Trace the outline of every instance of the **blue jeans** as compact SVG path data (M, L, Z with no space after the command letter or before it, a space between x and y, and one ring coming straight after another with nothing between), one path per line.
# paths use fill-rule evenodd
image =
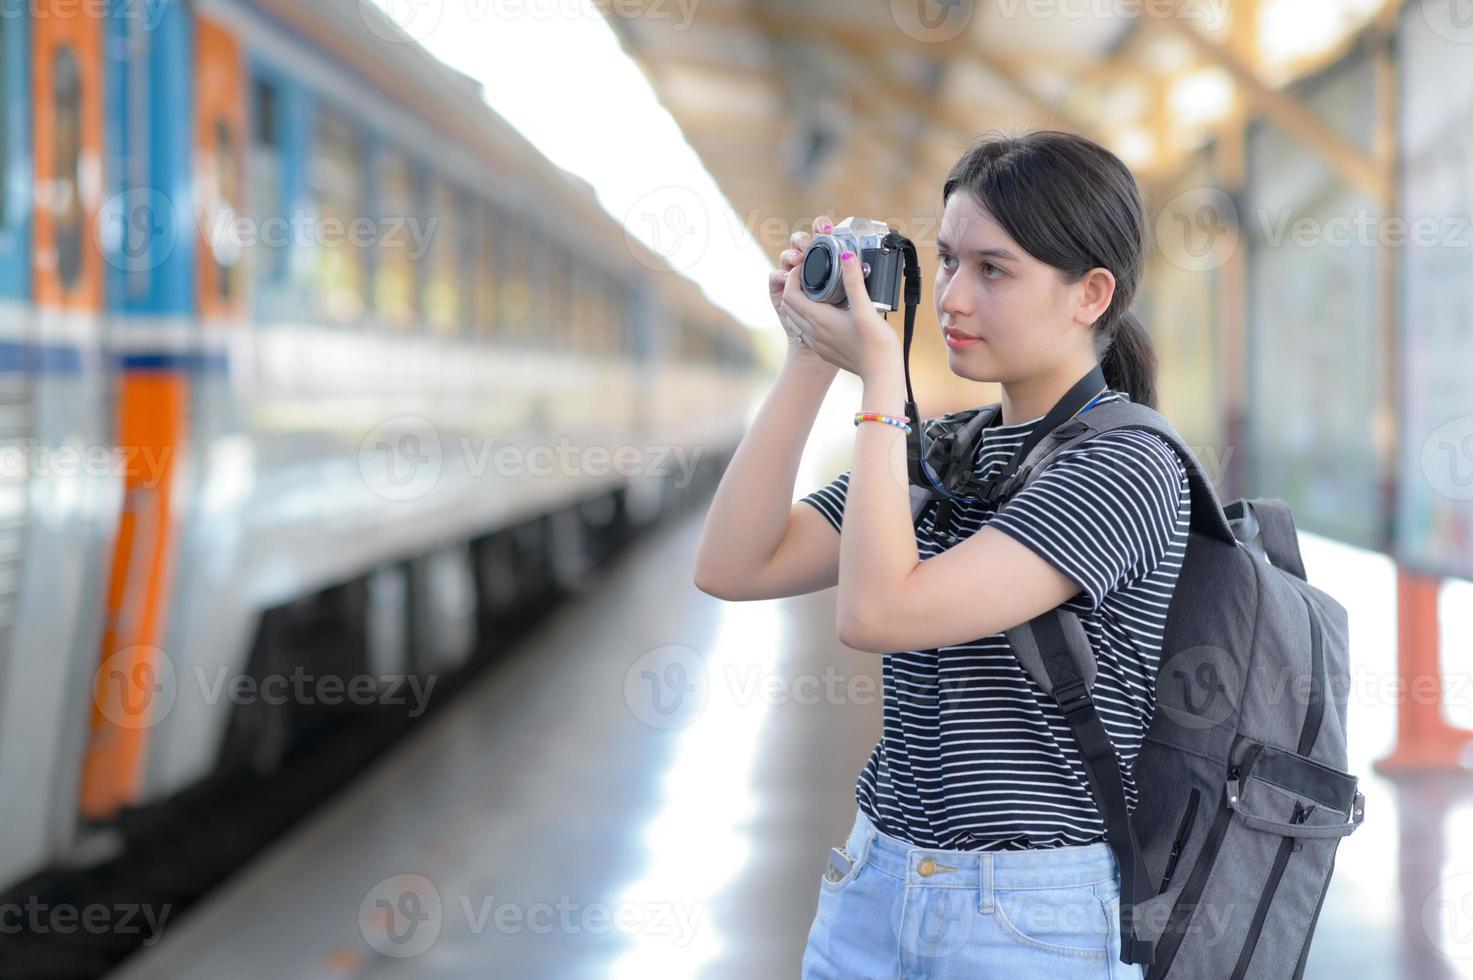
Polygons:
M920 848L879 831L860 810L845 845L852 865L835 880L821 876L819 901L802 962L803 980L892 980L967 978L971 980L1046 978L1050 980L1143 980L1145 967L1120 962L1118 865L1107 843L1021 851L956 851Z

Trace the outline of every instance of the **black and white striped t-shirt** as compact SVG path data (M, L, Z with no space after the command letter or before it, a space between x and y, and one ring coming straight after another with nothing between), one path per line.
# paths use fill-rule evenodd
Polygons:
M1014 850L1084 844L1105 839L1105 826L1091 795L1079 747L1061 712L1013 656L1003 632L956 646L883 655L883 734L859 777L855 799L880 830L918 846L959 850ZM1128 805L1134 810L1138 792L1129 772L1155 709L1155 683L1167 610L1185 553L1190 511L1187 471L1174 451L1156 434L1140 430L1114 430L1088 439L1059 456L997 513L986 503L955 505L951 527L962 539L988 524L1024 543L1080 585L1083 590L1062 606L1078 614L1100 663L1093 698L1120 757ZM985 429L974 464L980 478L1000 471L1039 419ZM837 530L841 524L850 470L802 499L820 510ZM932 536L936 502L923 511L916 535L922 561L946 549ZM984 577L968 587L979 589L1008 587ZM1125 399L1113 390L1095 404Z

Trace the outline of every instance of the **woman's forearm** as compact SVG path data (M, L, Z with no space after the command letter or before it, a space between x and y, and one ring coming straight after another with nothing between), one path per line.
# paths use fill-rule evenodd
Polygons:
M776 551L787 527L798 468L815 420L838 369L814 356L790 351L777 378L728 465L713 498L697 550L695 579L705 587L720 588L743 583L765 567Z
M854 647L865 648L870 623L884 620L884 603L894 595L920 560L910 511L905 432L895 427L868 422L856 428L854 460L845 505L845 524L841 539L837 615L841 640ZM906 391L899 352L882 351L875 359L880 365L864 373L862 409L898 415L904 411ZM909 424L920 426L918 418Z

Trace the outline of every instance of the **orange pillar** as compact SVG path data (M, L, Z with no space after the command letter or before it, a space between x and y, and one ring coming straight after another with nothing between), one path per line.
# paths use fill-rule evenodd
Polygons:
M1398 653L1401 699L1398 709L1397 743L1392 753L1373 764L1378 773L1389 775L1400 773L1473 770L1473 732L1450 725L1442 715L1442 682L1438 619L1438 598L1440 579L1398 568Z

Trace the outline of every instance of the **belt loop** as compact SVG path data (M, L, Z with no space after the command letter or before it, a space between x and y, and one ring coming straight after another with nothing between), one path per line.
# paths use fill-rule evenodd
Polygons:
M872 821L860 810L861 828L856 854L851 857L856 864L862 864L867 862L869 851L876 837L878 832Z
M871 823L867 822L861 845L861 852L859 859L861 863L868 863L870 850L873 846L878 836L878 829Z
M990 852L984 851L979 853L980 865L980 913L992 914L994 898L993 891L993 863L994 855Z

